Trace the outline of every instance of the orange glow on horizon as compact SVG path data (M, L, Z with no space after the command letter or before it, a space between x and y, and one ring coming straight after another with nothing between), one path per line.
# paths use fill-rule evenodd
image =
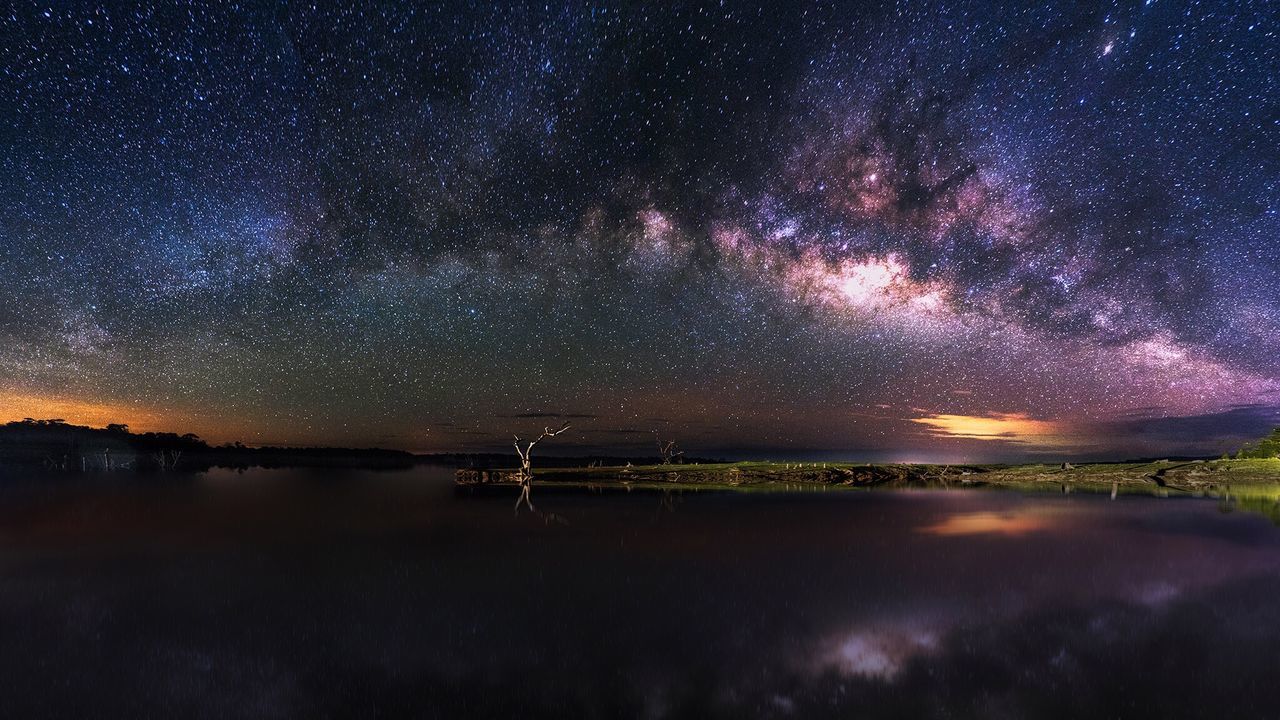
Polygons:
M173 408L163 408L138 402L74 398L0 389L0 424L25 419L61 419L70 425L103 428L112 423L126 424L133 433L155 432L194 433L212 446L239 441L251 446L302 447L320 446L337 447L384 447L392 449L406 449L411 452L448 452L431 446L427 439L416 435L380 441L375 438L345 436L341 434L317 432L298 432L295 423L280 423L280 427L291 427L296 434L285 435L264 421L257 424L227 420L209 413L197 414Z
M153 407L138 403L91 400L0 390L0 423L19 421L25 418L42 419L64 419L68 424L101 428L112 423L127 424L132 432L194 432L209 441L223 441L230 434L226 429L195 421L187 414Z
M1070 444L1064 436L1065 424L1055 421L1034 419L1022 413L997 413L983 416L947 414L935 414L910 420L915 423L928 426L930 436L1005 442L1026 445L1052 447Z

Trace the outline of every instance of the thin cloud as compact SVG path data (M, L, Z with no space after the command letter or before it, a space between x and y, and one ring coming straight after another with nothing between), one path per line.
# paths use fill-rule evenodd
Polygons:
M1066 424L1059 421L1036 419L1022 413L993 413L983 415L933 414L909 420L928 428L927 434L934 437L1000 442L1031 447L1061 447L1075 444L1070 438Z

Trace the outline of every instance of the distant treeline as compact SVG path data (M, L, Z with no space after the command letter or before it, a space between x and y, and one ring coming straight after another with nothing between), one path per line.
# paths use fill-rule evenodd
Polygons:
M27 419L0 425L0 463L41 466L47 469L74 472L133 470L141 471L202 470L212 467L342 466L349 467L410 467L418 460L415 455L402 451L378 449L250 447L237 442L213 447L194 434L158 433L132 433L126 424L111 424L104 428L71 425L60 419Z
M212 446L196 435L161 432L133 433L126 424L113 424L100 428L68 424L63 419L27 419L0 425L0 465L42 466L47 469L72 472L86 472L132 470L148 472L179 470L197 471L215 467L287 467L408 468L420 462L476 469L509 468L518 463L515 453L454 453L419 455L397 450L318 447L297 448L275 447L248 447L238 442ZM539 467L580 467L654 464L659 461L653 456L620 457L599 455L580 457L539 457ZM688 463L722 462L714 459L683 458Z
M1235 457L1239 459L1260 459L1280 457L1280 428L1276 428L1267 436L1255 442L1246 445L1238 451Z

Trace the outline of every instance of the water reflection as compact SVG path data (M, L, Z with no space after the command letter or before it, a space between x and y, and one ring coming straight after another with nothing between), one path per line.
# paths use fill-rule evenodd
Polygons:
M7 637L0 654L0 693L11 716L354 717L784 717L1204 717L1267 717L1280 698L1273 672L1280 663L1280 533L1260 516L1220 513L1216 501L969 493L831 493L779 496L719 494L565 493L545 487L539 504L570 519L567 527L510 515L511 495L456 492L445 469L403 473L276 471L202 475L164 486L10 481L0 493L0 621ZM679 512L657 510L678 500Z
M936 648L939 640L936 629L921 627L898 627L886 626L859 629L839 638L837 646L824 658L825 662L819 669L834 669L847 675L892 680L908 661Z
M977 535L984 534L1014 536L1019 536L1049 528L1052 524L1050 516L1038 511L1018 511L1006 513L980 512L959 513L948 516L943 521L919 528L920 532L941 536Z
M1272 524L1280 526L1280 498L1273 492L1259 492L1252 494L1246 492L1229 495L1220 502L1220 509L1225 512L1239 511L1256 514L1267 518Z

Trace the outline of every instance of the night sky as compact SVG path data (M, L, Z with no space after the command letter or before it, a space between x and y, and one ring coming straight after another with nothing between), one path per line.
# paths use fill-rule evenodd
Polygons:
M1280 10L1274 2L1070 2L841 3L466 4L50 3L0 11L0 421L29 416L197 433L215 442L372 445L427 451L504 449L511 434L571 420L574 430L555 441L560 452L651 450L655 429L697 455L925 460L1139 456L1222 451L1280 421Z

